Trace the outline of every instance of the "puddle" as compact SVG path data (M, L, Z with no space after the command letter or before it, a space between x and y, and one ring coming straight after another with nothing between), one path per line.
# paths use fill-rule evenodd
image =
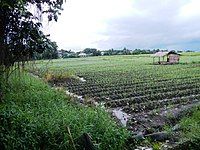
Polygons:
M84 100L82 96L79 96L66 90L66 94L72 97L74 97L80 100L81 103L83 103L83 99Z
M153 148L145 147L139 146L141 147L139 147L136 149L134 150L153 150Z
M68 91L66 91L66 94L70 96L74 95L74 94Z
M127 113L123 112L121 108L117 108L112 110L113 115L117 117L117 119L119 119L123 126L126 126L129 116L130 117Z
M86 80L82 77L78 77L77 75L78 80L83 81L81 82L86 82Z
M78 78L81 80L79 81L85 82L87 81L83 78Z
M105 102L97 102L95 101L96 106L101 107L99 108L105 109L106 107L105 106Z

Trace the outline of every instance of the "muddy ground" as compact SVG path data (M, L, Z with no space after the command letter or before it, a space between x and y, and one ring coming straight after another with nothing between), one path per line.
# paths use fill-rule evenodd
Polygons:
M52 86L57 87L63 87L63 89L66 89L66 94L72 96L76 101L87 105L87 104L95 106L100 105L105 107L106 111L110 112L110 113L120 125L125 126L132 134L132 138L140 143L146 139L150 139L154 142L163 142L162 149L177 149L177 142L179 141L181 128L179 124L180 119L186 116L191 114L193 108L200 105L200 99L199 101L200 94L198 94L180 97L178 102L177 100L178 98L174 99L170 99L171 103L169 105L164 102L169 100L167 99L162 100L158 103L143 103L132 105L128 104L123 104L123 102L117 101L110 101L108 98L103 101L99 101L97 97L87 97L84 95L78 95L72 91L67 90L67 86L74 82L77 82L77 79L63 79L61 80L54 80L49 82ZM147 148L142 147L144 149L148 149L150 145L146 144ZM86 82L82 78L82 82ZM139 149L142 149L141 146Z

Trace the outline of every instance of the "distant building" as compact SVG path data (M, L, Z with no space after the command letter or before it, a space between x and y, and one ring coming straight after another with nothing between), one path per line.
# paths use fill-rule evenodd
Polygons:
M61 50L56 51L58 52L58 57L61 58L62 58L63 54Z
M101 51L101 52L102 57L105 53L104 51Z
M169 51L171 52L158 52L152 55L153 59L153 64L172 64L179 63L180 58L180 54L179 54L174 51ZM158 61L156 62L155 63L155 58L158 58Z
M81 53L77 56L82 57L86 57L88 55L85 53Z

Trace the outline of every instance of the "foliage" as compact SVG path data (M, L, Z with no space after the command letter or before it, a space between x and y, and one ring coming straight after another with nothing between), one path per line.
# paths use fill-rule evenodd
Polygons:
M153 144L153 150L160 150L161 148L161 144L157 142L156 142L154 143Z
M46 1L38 0L1 0L0 3L0 49L1 49L0 54L0 77L3 78L4 76L8 77L8 75L12 69L11 67L17 62L21 62L24 64L25 61L30 60L35 52L41 53L52 45L51 41L47 37L41 30L42 25L40 17L45 13L50 22L53 18L56 22L59 14L62 9L63 0L44 0ZM37 15L32 11L37 8Z
M200 146L200 116L200 107L195 107L197 108L194 108L192 115L188 116L186 116L182 119L180 123L181 125L182 133L181 131L182 135L182 137L180 141L180 142L189 141L190 141L189 147L190 149L194 149Z
M70 98L60 91L56 91L40 80L25 74L22 76L21 80L12 75L9 86L5 95L5 100L0 106L0 143L1 149L74 149L67 129L68 126L69 128L76 146L78 146L79 137L84 133L89 133L91 136L94 143L101 149L123 149L125 141L128 136L127 131L118 127L105 111L99 108L94 108L82 106L78 106L70 102Z
M83 50L83 53L85 53L89 55L96 56L100 56L101 54L102 53L95 48L87 48Z
M60 52L59 56L60 55L59 57L62 58L77 58L78 56L78 54L70 50L69 51L61 49Z
M152 54L157 52L161 50L157 49L158 50L153 49L155 50L150 50L140 49L130 50L126 48L124 48L121 50L112 49L103 51L104 54L102 55L132 55L147 54Z
M57 59L58 57L58 50L57 52L58 47L56 43L57 42L51 42L49 39L47 43L44 44L46 44L45 49L43 52L44 53L34 53L34 58L35 60L46 59Z

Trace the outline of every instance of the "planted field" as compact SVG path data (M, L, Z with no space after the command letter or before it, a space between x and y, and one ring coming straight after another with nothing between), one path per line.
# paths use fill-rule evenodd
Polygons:
M152 132L162 130L166 124L175 124L184 114L188 109L200 103L200 53L190 54L182 54L180 64L174 65L152 65L152 58L148 55L122 56L94 57L71 59L54 60L48 64L48 72L61 76L66 73L75 75L71 78L66 77L60 78L50 78L50 84L64 87L68 92L73 93L86 100L90 99L91 100L102 104L108 108L117 118L121 120L122 124L127 125L130 130L136 132L143 131L150 128ZM44 62L36 62L40 71L47 69L41 64Z

